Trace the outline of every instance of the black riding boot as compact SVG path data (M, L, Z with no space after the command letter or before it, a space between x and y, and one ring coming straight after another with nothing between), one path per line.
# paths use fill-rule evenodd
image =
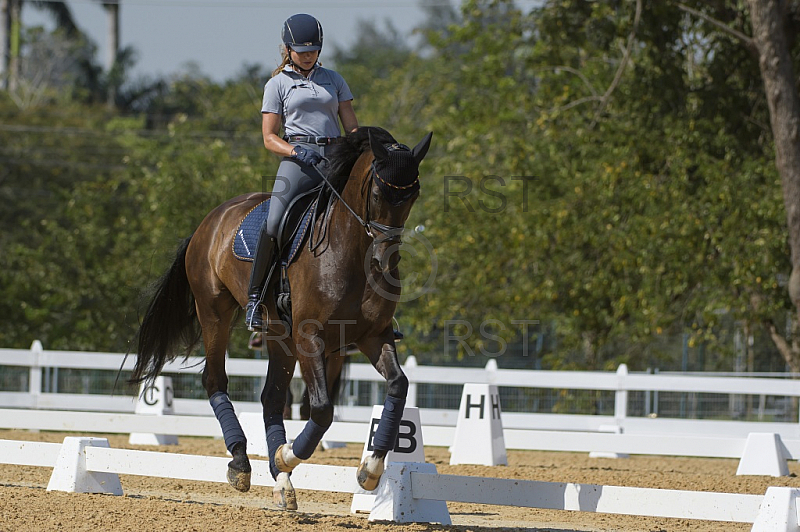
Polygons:
M273 263L273 257L276 244L276 239L270 235L265 230L260 234L252 267L250 283L248 291L248 300L245 319L248 330L253 331L260 331L263 329L262 300L262 293L264 292L267 275Z

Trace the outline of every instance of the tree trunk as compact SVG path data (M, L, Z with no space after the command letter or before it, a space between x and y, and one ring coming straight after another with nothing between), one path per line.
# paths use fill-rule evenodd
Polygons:
M20 50L21 14L22 4L22 0L8 0L8 17L7 21L8 35L8 53L7 84L7 89L11 91L16 90L21 71Z
M581 334L585 359L587 370L597 370L598 361L596 345L597 339L596 333L589 331L583 331Z
M6 90L8 86L8 77L10 57L10 25L9 0L0 0L0 89Z
M773 323L765 321L764 326L769 333L773 342L783 357L792 373L800 373L800 358L798 355L798 346L796 342L790 343L781 335ZM792 332L796 334L797 330Z
M787 224L791 256L792 270L789 282L789 295L794 306L796 315L800 320L800 102L795 85L792 61L784 29L784 18L779 0L749 0L753 38L758 53L761 76L763 80L770 114L770 119L776 153L776 164L781 180L785 206L787 214ZM786 360L791 367L798 367L798 360ZM797 351L791 350L792 358L798 357Z
M107 98L107 103L110 107L114 107L118 81L113 71L116 64L120 41L120 33L119 24L120 20L119 11L119 0L106 1L102 4L106 10L107 16L107 51L105 68L109 78Z

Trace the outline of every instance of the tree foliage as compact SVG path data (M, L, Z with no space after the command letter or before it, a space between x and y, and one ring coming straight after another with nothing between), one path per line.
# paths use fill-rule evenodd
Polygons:
M684 335L690 344L716 354L702 359L709 369L731 368L730 323L752 330L763 324L782 324L791 305L784 287L791 268L780 179L775 169L769 115L756 57L738 36L750 34L748 11L740 3L552 1L526 12L507 1L468 0L453 8L434 2L413 46L390 25L367 24L352 48L332 50L331 60L352 86L360 123L383 126L408 145L434 130L434 144L422 167L422 194L408 221L407 249L401 267L412 299L402 304L397 315L408 335L399 348L433 362L486 363L477 353L498 354L515 342L535 349L499 360L501 365L607 369L625 361L638 370L654 364L675 369ZM4 200L0 277L5 295L0 311L13 319L0 323L0 344L23 346L40 337L48 347L124 350L136 323L136 295L161 271L176 240L189 234L207 212L226 198L261 187L261 175L272 175L278 161L261 146L259 107L262 89L274 65L245 65L236 78L217 84L191 68L166 78L121 86L126 112L96 108L70 93L51 96L24 109L2 96L0 193ZM796 5L790 2L785 24L797 25Z

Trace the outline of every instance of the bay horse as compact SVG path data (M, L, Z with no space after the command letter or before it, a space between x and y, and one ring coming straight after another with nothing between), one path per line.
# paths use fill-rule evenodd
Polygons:
M375 490L384 470L384 457L395 446L409 383L399 364L394 342L392 320L401 291L398 266L403 227L420 192L419 167L431 144L431 132L412 149L398 143L385 129L364 126L347 135L329 159L329 180L332 197L328 209L312 224L316 234L324 234L325 246L304 246L286 272L291 290L291 320L279 316L275 300L276 280L274 275L267 288L264 338L269 354L267 377L261 396L270 470L275 482L272 499L280 509L297 510L296 494L288 474L304 460L309 459L333 420L333 406L329 392L346 356L343 347L353 342L388 382L383 412L373 440L374 451L357 468L357 481L364 490ZM211 211L192 234L179 245L175 260L158 282L138 332L137 357L130 383L152 382L166 363L191 352L202 336L206 358L201 380L222 430L225 444L233 459L228 463L227 480L237 491L249 491L251 467L246 451L246 439L227 394L225 357L233 319L246 304L250 263L237 259L232 252L232 239L245 216L270 195L262 193L250 193L228 200ZM288 445L283 422L285 400L296 362L300 367L310 398L310 418L293 443Z

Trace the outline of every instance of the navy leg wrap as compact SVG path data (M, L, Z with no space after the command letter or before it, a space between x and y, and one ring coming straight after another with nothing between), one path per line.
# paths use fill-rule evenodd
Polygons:
M320 426L310 418L305 425L303 430L294 441L292 445L293 454L298 458L305 460L310 458L323 436L327 429Z
M265 422L266 436L269 458L270 456L269 466L273 479L276 479L279 472L274 462L274 458L279 447L287 442L284 424L282 415L278 414L273 414L268 417Z
M232 404L227 394L223 392L217 392L211 396L210 403L219 422L222 430L225 443L228 451L232 453L233 447L238 443L242 442L246 444L246 438L237 418Z
M391 451L395 447L406 400L387 395L386 398L381 418L373 438L373 449L381 451Z

